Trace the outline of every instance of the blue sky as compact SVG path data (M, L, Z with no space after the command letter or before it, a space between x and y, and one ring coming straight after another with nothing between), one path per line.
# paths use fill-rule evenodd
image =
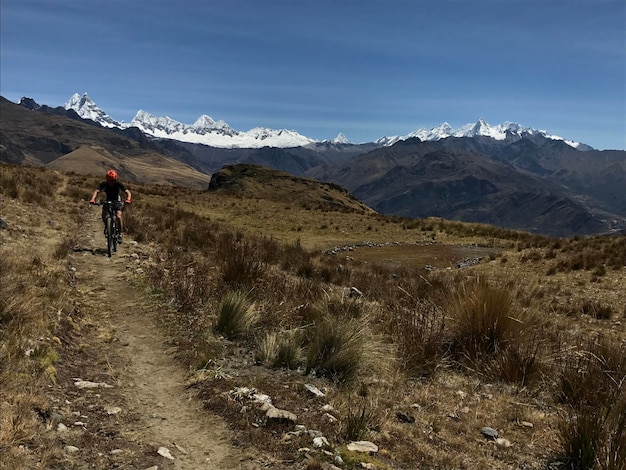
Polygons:
M483 118L493 125L509 120L601 148L626 149L626 2L622 0L221 0L1 0L1 43L0 94L14 102L27 95L43 105L62 106L73 93L86 93L114 119L129 122L139 109L190 124L203 113L243 131L259 126L292 129L315 139L333 139L340 131L354 142L371 141L383 136L403 135L422 127L431 128L445 121L456 127Z

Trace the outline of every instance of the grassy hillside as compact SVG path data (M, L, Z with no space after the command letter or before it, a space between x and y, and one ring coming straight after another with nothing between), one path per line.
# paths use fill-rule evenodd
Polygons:
M622 469L626 462L626 237L555 239L481 225L449 222L441 219L405 219L311 202L311 190L340 201L347 196L334 188L259 174L236 191L203 191L159 185L131 184L134 200L126 215L128 236L136 242L124 272L141 291L136 302L159 304L157 322L180 363L189 369L188 385L199 393L207 410L223 416L236 432L235 444L254 451L254 460L265 468L356 468L511 469L575 468ZM8 468L78 468L62 449L66 442L53 425L59 404L49 398L74 387L70 378L75 365L103 367L103 356L97 353L107 340L85 341L90 331L98 331L101 312L91 312L77 300L85 288L70 267L82 252L75 240L83 225L85 202L99 179L76 174L2 165L0 173L2 231L2 300L0 311L2 415L0 458ZM297 416L272 420L253 398L253 391L270 396L274 406ZM90 435L88 427L80 444L101 452L110 436ZM377 452L358 453L348 445L360 439L377 444ZM315 385L325 396L313 397L304 384ZM94 456L92 468L109 468ZM485 426L496 430L499 438L489 437ZM316 448L313 435L327 439Z

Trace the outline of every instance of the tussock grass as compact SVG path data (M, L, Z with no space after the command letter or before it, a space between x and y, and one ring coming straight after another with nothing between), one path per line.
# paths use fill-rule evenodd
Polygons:
M520 313L515 310L514 300L510 290L491 284L486 277L481 276L469 280L464 283L454 297L448 309L450 317L454 320L452 343L453 352L458 359L466 359L473 363L487 357L491 357L506 349L509 343L514 339L519 328L519 322L516 317Z
M626 347L601 338L597 338L570 356L561 366L559 393L559 400L566 405L566 414L559 424L559 440L562 452L560 458L570 469L620 469L626 467Z
M341 422L341 432L344 438L348 441L356 441L369 438L371 429L376 427L378 422L378 418L375 405L369 404L367 398L363 397L354 397L353 405L348 405L346 415Z
M541 356L546 340L541 333L541 325L536 317L527 311L522 311L517 302L513 283L497 283L481 276L468 279L463 283L447 308L452 324L450 346L453 359L464 366L481 371L497 379L526 385L539 376L542 368Z
M296 369L303 365L304 357L302 347L302 331L298 330L283 330L279 331L271 331L267 333L260 339L259 344L255 352L255 360L259 363L272 368L279 368Z
M357 377L375 373L384 376L388 374L394 362L394 354L372 331L369 324L369 317L365 316L349 319L332 316L326 313L306 329L305 347L306 351L306 369L305 374L314 373L318 376L328 378L340 384L352 384Z
M254 303L250 303L247 292L237 291L230 291L224 297L219 308L217 319L215 323L215 331L230 339L240 338L249 335L258 322L259 316Z
M408 377L428 377L433 375L446 360L448 345L446 341L446 319L443 310L433 303L426 301L417 301L413 308L402 308L398 306L394 309L388 310L389 314L385 320L385 328L387 332L397 346L401 364L401 368Z

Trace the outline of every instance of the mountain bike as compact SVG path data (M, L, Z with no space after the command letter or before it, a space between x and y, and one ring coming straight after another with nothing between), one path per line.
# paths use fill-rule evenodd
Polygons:
M118 232L116 212L115 205L115 201L108 201L106 200L95 204L99 206L102 205L104 214L104 231L107 241L107 252L109 257L111 257L113 253L117 251L118 237L119 233Z

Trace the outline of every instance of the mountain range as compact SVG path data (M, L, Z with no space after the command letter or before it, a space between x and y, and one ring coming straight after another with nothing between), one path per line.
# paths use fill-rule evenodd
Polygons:
M446 124L430 129L419 129L407 136L384 137L375 142L352 144L340 134L334 141L316 141L292 131L260 128L245 132L236 131L224 122L203 115L191 126L140 111L129 125L115 121L86 95L73 95L65 106L52 108L25 97L16 104L2 98L0 135L2 143L2 161L99 174L106 167L116 167L127 181L148 181L207 188L212 175L229 165L252 164L342 186L371 208L381 213L412 217L436 216L456 220L485 223L557 236L583 235L621 232L626 228L626 151L601 151L510 122L492 127L483 120L456 130ZM223 140L229 146L211 145L196 142L202 138Z
M304 136L293 130L275 130L262 127L258 127L245 132L234 130L223 120L216 121L207 115L202 115L192 124L184 124L167 117L157 117L142 110L138 111L130 123L116 121L97 106L86 93L80 95L76 93L64 105L65 110L73 110L84 119L91 120L105 127L116 127L122 129L130 127L137 127L145 133L157 138L165 138L190 143L197 143L218 148L258 148L265 147L288 148L320 143L320 141ZM381 137L373 143L382 146L390 146L399 141L417 137L421 140L439 140L449 137L468 137L485 136L500 140L528 135L542 135L547 138L564 141L570 146L583 150L590 150L589 146L549 134L545 131L522 126L516 123L508 122L493 126L481 118L475 123L471 123L456 129L452 128L448 123L429 129L418 129L404 136ZM330 142L337 144L352 144L342 133Z

